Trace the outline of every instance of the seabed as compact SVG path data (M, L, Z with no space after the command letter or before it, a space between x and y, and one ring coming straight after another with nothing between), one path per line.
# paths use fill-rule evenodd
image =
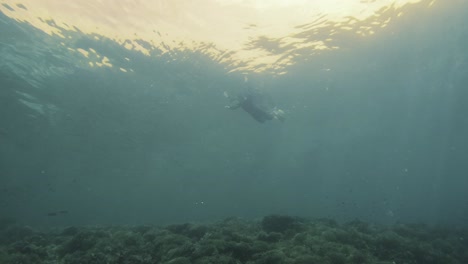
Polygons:
M193 224L189 223L164 226L118 226L96 227L71 227L41 231L6 221L0 224L0 263L25 264L33 263L66 264L90 263L149 264L159 263L168 264L285 264L434 264L468 264L468 229L453 229L420 225L397 224L390 226L380 226L360 221L354 221L342 224L326 219L306 219L281 215L271 215L265 217L260 221L245 220L237 218L231 218L211 224Z

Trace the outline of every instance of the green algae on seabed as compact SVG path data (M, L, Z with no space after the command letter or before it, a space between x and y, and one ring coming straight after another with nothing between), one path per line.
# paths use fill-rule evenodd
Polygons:
M394 263L423 264L468 264L468 231L429 227L422 225L409 225L379 226L359 221L355 221L340 225L328 219L310 220L286 216L271 215L266 217L261 222L230 218L210 225L190 224L171 225L164 227L149 226L127 227L70 227L59 231L41 232L10 222L0 227L0 263L16 263L20 264L39 263L58 263L69 264L88 263L151 264L155 263L174 264L285 264L390 264Z

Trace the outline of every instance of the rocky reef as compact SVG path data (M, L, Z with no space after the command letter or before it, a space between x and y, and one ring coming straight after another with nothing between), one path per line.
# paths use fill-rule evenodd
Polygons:
M261 221L251 221L233 218L210 224L180 224L161 227L154 226L112 227L69 227L61 230L39 231L7 221L0 221L0 263L25 264L33 263L68 264L89 263L148 264L152 263L175 264L307 264L461 264L468 264L468 231L417 225L397 224L393 226L379 226L359 221L340 224L328 219L312 220L280 215L265 216Z

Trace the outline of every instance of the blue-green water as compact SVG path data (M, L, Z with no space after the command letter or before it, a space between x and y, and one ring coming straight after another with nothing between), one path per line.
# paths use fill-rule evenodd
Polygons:
M180 50L148 56L124 48L111 40L74 32L63 31L71 40L69 46L60 45L61 38L48 35L31 26L0 15L0 215L14 218L33 226L58 226L100 224L163 224L190 221L209 221L228 217L259 218L269 214L284 214L344 221L358 218L364 221L387 224L410 222L462 226L468 221L468 51L468 7L462 0L450 3L437 3L431 8L408 7L407 14L372 36L366 38L343 34L337 41L342 48L317 54L311 57L297 56L284 74L237 72L200 51ZM224 108L228 101L222 94L226 91L235 95L247 85L264 90L286 114L285 123L274 120L261 125L241 109L231 111ZM83 67L77 54L68 51L68 47L94 50L108 58L115 68ZM133 68L134 72L121 72L118 67Z

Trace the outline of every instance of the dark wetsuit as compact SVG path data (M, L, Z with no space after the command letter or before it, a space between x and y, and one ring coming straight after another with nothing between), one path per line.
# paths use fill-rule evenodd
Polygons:
M227 107L230 109L236 109L240 107L245 111L251 115L257 122L263 123L274 118L272 103L269 97L257 91L253 90L250 90L245 93L238 95L237 99L232 100L232 105Z

